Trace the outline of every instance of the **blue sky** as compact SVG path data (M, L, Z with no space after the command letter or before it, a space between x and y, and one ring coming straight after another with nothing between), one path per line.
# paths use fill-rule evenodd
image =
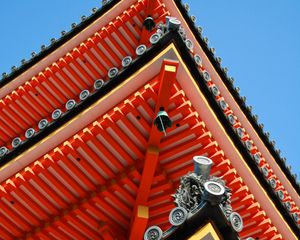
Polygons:
M259 116L259 121L265 125L265 129L271 133L271 139L276 141L276 146L287 159L288 164L292 165L293 172L297 173L299 180L300 172L300 158L298 153L300 128L299 120L300 116L300 67L300 0L294 0L277 1L271 0L251 0L246 1L234 0L229 1L213 0L208 1L194 0L187 0L191 7L190 14L197 16L197 24L204 28L203 34L209 38L210 45L216 49L216 54L222 58L222 65L228 67L230 75L235 78L235 85L240 87L242 95L247 96L247 103L253 106L253 112ZM13 0L9 1L0 1L0 7L1 11L0 22L1 35L0 40L0 73L9 72L12 65L19 65L22 58L29 59L32 51L38 52L42 44L48 45L52 37L59 38L61 30L69 30L72 22L80 22L80 16L89 15L92 8L100 6L100 0L58 0L44 1L33 0L21 1Z

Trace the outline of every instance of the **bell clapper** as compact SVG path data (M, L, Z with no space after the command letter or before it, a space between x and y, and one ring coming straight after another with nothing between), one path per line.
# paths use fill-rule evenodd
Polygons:
M163 130L165 137L166 135L166 131L164 127L164 125L160 116L159 115L160 122L162 126L162 130Z
M155 119L154 120L154 124L157 128L158 131L163 132L166 137L166 129L172 126L172 122L167 113L162 108L157 114Z

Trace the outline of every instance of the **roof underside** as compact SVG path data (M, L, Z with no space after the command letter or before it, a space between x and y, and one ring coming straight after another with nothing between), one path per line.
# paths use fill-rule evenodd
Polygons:
M16 89L0 101L1 106L0 125L0 145L5 145L11 149L11 141L16 137L21 137L22 141L26 139L24 135L25 131L30 127L37 128L38 121L42 118L51 118L51 113L58 108L64 109L66 102L70 99L79 100L79 93L84 89L91 89L95 79L105 78L109 69L113 67L120 67L122 59L126 56L134 56L136 47L139 45L143 21L145 17L145 6L141 0L108 24L98 30L79 45L67 53L53 64ZM158 21L165 16L165 12L162 6L156 16Z
M85 35L83 41L65 52L53 63L28 80L17 76L2 89L2 95L16 84L16 89L0 100L0 146L7 146L8 152L0 161L2 166L0 179L1 217L0 235L7 239L30 237L34 239L127 239L138 231L141 235L148 225L158 225L164 229L169 228L168 215L174 205L171 196L176 190L181 176L192 170L192 157L196 155L206 155L214 161L212 175L223 176L228 187L233 188L232 207L243 216L244 227L241 237L253 236L262 239L280 239L287 236L296 239L294 234L299 234L300 222L292 218L300 215L297 204L300 200L293 181L281 177L281 169L260 152L258 144L242 126L241 113L252 119L228 82L222 87L214 78L227 78L201 37L194 35L196 30L180 3L153 1L151 6L147 0L140 0L131 5L135 1L130 0L129 7L117 17L113 17L108 24L97 27L101 18L110 19L120 4L126 5L125 1L113 1L98 13L104 16L93 17L84 24L96 30L93 34ZM149 43L149 34L143 27L143 21L150 11L156 23L165 22L165 16L173 13L178 17L184 16L182 24L191 28L194 33L188 31L188 36L200 42L201 46L196 43L195 50L188 50L177 32L168 33L155 46ZM156 130L152 122L161 106L167 111L173 123L166 136ZM238 113L231 103L227 102L224 110L220 105L221 100L229 99L225 93L231 94L242 110ZM143 42L148 49L146 54L138 56L135 48ZM54 121L50 115L56 109L61 109L64 113L60 119ZM80 31L84 28L79 26L79 30L70 35L62 44L80 37ZM66 110L65 104L70 98L78 102L73 110ZM134 59L129 67L121 67L124 56L130 56ZM39 129L38 123L43 118L51 123L45 130ZM101 90L95 90L93 85L96 79L104 79ZM115 66L119 72L115 78L108 77L107 72ZM32 138L25 138L25 131L29 128L34 128L36 132ZM192 57L200 53L204 63L197 66ZM23 143L14 149L10 142L18 136ZM78 98L84 88L92 94L85 100ZM149 219L138 216L140 207L148 212ZM203 73L206 69L212 77L209 81L203 79ZM256 153L261 161L256 165L253 159ZM233 115L234 123L228 123L229 115ZM275 187L269 186L272 178L275 182ZM257 124L249 122L257 131ZM242 128L242 137L236 135ZM280 190L284 196L276 196ZM177 15L177 6L182 13ZM204 61L212 62L214 66L209 65ZM218 92L213 92L213 87L217 87Z
M147 151L149 147L148 140L155 114L154 110L158 100L159 76L155 77L124 101L49 152L2 185L1 201L4 218L3 224L4 228L0 230L2 235L9 239L13 237L38 236L46 239L93 238L100 238L105 230L112 238L126 239L130 230L136 196L144 189L140 188ZM168 215L174 205L170 196L177 188L180 177L193 169L192 157L196 155L204 155L210 157L214 162L212 175L223 176L228 185L233 190L232 203L233 209L242 215L245 226L241 237L256 236L260 239L269 239L275 236L280 236L277 231L247 188L228 159L218 145L181 88L177 81L171 87L171 96L167 111L174 124L165 136L160 135L158 162L153 177L147 202L145 203L149 208L149 225L159 225L164 229L169 227Z

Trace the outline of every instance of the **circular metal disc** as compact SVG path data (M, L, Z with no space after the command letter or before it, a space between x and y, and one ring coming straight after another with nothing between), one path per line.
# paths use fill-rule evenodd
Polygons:
M72 99L70 100L68 100L65 106L67 110L70 110L74 108L76 104L76 101Z
M190 50L194 49L193 48L193 44L191 40L190 39L186 39L185 41L186 47Z
M16 147L20 146L21 142L22 142L21 138L17 137L13 139L12 142L12 147L14 148L18 148Z
M132 57L131 56L127 56L123 58L122 62L122 66L124 67L128 67L132 62Z
M169 222L174 226L178 226L184 223L187 218L187 210L185 208L181 207L177 207L173 209L172 210L169 215Z
M285 196L284 197L284 192L281 190L279 190L276 192L280 200L283 200Z
M261 158L259 154L257 153L253 155L253 159L254 159L257 165L259 165L261 161Z
M269 181L269 183L274 190L277 186L276 180L274 178L270 178Z
M214 195L219 196L224 194L225 192L225 188L224 186L217 182L212 181L208 181L204 183L204 187L206 191L212 195Z
M202 165L212 165L213 163L213 162L210 158L203 156L194 156L193 158L194 162L198 163Z
M201 59L200 55L196 54L194 55L194 59L195 63L199 66L202 66L202 57Z
M243 138L244 134L244 132L242 128L241 127L237 127L239 128L236 128L236 131L239 137L239 138Z
M212 86L211 89L212 92L214 96L218 96L220 92L219 91L217 87L216 86Z
M0 158L4 156L5 156L8 151L8 149L7 148L3 146L3 147L0 148Z
M36 129L30 128L28 129L27 129L25 133L25 137L28 139L34 136L35 132L35 130Z
M203 77L206 82L210 81L211 79L210 74L206 71L205 71L201 74L203 74Z
M236 212L232 212L229 216L229 220L232 226L236 232L241 232L243 228L243 221L241 216Z
M161 240L162 238L163 233L161 229L157 226L153 226L149 227L146 231L144 235L144 240Z
M294 220L297 222L299 221L299 217L298 213L294 212L292 215Z
M173 31L178 30L181 24L181 21L177 20L179 19L174 18L170 18L168 25L168 29Z
M231 125L234 125L236 121L235 120L234 116L231 114L230 113L227 117Z
M38 124L39 129L41 130L47 127L48 123L48 120L47 119L44 119L40 120L40 122Z
M94 89L98 90L101 89L104 83L105 82L101 79L99 79L95 81L94 84Z
M143 55L146 51L147 47L146 49L146 45L142 44L143 45L139 45L136 49L136 54L139 56Z
M55 120L56 120L61 117L62 113L63 112L59 109L57 109L53 111L51 117L52 115L52 119Z
M108 72L108 74L109 78L113 78L116 77L119 71L118 68L114 67L112 68L110 68Z
M151 44L155 44L160 40L161 36L159 33L156 33L152 34L149 40Z
M225 111L226 110L228 106L226 102L224 101L226 100L220 100L219 103L222 110Z
M87 99L90 94L89 90L85 90L81 91L81 92L79 97L82 102L84 100Z

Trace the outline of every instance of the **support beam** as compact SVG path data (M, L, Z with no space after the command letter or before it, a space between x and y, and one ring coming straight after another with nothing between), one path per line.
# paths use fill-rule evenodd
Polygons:
M136 202L138 204L144 204L147 202L149 195L152 182L155 172L158 160L159 152L158 148L156 147L149 147L146 153L145 160L142 177L141 182L139 186L139 190L137 195Z
M143 239L144 232L139 229L146 229L148 221L149 215L149 211L148 207L139 205L137 208L137 212L136 210L134 217L135 215L132 225L130 239Z
M139 236L143 236L145 230L148 222L148 218L143 217L139 217L139 206L147 206L147 203L149 196L153 179L155 174L155 171L157 167L159 154L159 145L163 134L158 131L157 127L152 124L149 136L148 142L148 146L145 157L144 164L141 181L139 187L134 208L134 214L131 223L130 240L138 239L142 239L142 237L136 237ZM178 67L178 62L169 60L164 60L160 71L159 78L160 83L158 92L158 96L154 112L153 121L159 109L164 108L167 112L169 104L169 97L170 99L172 85L174 84Z

